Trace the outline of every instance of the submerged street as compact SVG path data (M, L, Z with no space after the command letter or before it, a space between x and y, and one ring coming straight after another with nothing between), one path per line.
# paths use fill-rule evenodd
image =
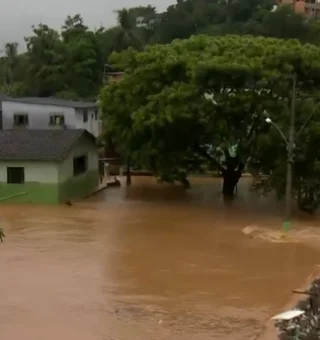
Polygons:
M281 226L282 205L272 199L260 199L249 191L250 179L243 179L238 188L239 197L231 206L225 206L220 197L220 179L193 179L191 189L187 194L179 187L160 185L150 178L134 178L132 188L110 188L85 201L69 207L1 206L1 226L6 232L4 243L0 248L1 292L0 316L1 322L0 339L47 340L94 340L98 339L135 340L254 339L271 315L278 312L291 296L291 290L299 286L319 261L320 248L300 243L277 243L244 235L241 229L251 225L278 230ZM299 217L294 228L319 226L319 220Z

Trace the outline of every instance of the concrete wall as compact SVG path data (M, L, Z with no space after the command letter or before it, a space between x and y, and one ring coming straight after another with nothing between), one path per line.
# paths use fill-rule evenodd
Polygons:
M87 143L85 137L70 153L65 161L59 164L58 176L59 180L59 201L64 202L68 200L78 199L84 197L94 191L98 187L99 183L98 153L98 150L95 145ZM88 164L88 170L84 173L73 177L73 161L74 157L78 157L87 154Z
M99 126L100 128L100 119L99 115L96 120L95 117L95 109L88 109L88 120L87 122L83 122L83 110L78 110L78 108L75 112L74 124L75 128L80 129L85 129L91 133L96 137L98 137L99 136L101 132Z
M88 171L98 171L98 150L93 144L89 144L84 138L70 153L66 159L61 163L59 164L58 173L58 181L61 183L73 176L73 161L74 157L78 157L87 154L88 158Z
M96 137L99 135L99 117L95 120L95 109L88 109L88 121L83 123L83 110L75 110L74 108L49 105L44 105L24 103L6 101L2 101L2 117L3 129L11 129L15 128L14 123L14 114L28 114L29 124L26 128L33 129L43 129L62 128L50 125L50 114L64 114L65 125L67 128L86 129Z

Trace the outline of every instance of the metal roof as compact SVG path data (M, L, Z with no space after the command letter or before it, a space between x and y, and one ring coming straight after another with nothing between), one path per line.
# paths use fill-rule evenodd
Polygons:
M10 102L15 102L28 104L45 105L51 105L56 106L73 108L78 109L82 109L97 108L98 106L96 102L75 101L71 100L67 100L49 97L23 97L19 98L11 98L3 99L3 101Z
M77 142L83 137L87 137L89 142L95 143L95 138L87 130L81 129L56 129L48 130L15 129L17 130L4 130L0 131L0 161L63 161Z

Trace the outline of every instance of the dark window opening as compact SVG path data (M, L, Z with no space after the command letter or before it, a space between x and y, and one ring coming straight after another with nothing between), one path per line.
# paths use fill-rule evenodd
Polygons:
M10 184L23 184L25 181L24 167L7 167L7 183Z
M58 126L60 125L64 125L64 115L51 115L50 118L50 125L54 125Z
M87 157L86 155L82 155L84 156L76 157L73 160L73 175L76 176L81 174L87 171Z
M87 122L88 120L88 112L89 111L85 110L83 112L83 122Z
M14 125L17 126L24 126L29 124L28 117L28 115L26 114L14 114Z
M94 114L95 120L98 120L99 116L99 113L97 109L94 111Z

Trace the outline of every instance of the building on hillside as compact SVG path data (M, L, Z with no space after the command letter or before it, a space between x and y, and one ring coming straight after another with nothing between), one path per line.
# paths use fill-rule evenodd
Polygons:
M27 98L7 98L2 101L2 126L3 130L16 128L35 129L85 129L96 137L100 135L101 124L98 105L96 102L90 102L74 101L51 98L25 97Z
M98 154L94 136L83 129L51 130L40 130L17 129L0 131L0 202L6 202L15 203L19 202L56 204L75 199L79 199L88 195L98 187L99 181Z
M320 15L320 0L279 0L277 1L279 5L287 5L292 6L297 14L301 14L306 16L307 17L319 17Z
M320 0L305 0L304 3L304 12L306 16L311 17L319 17L320 15Z
M107 73L106 74L107 80L109 83L114 81L118 81L121 80L124 73L122 72L109 72Z
M109 64L105 64L104 67L104 79L103 79L105 83L109 83L114 81L118 81L121 80L124 73L124 72L117 70L110 65Z

